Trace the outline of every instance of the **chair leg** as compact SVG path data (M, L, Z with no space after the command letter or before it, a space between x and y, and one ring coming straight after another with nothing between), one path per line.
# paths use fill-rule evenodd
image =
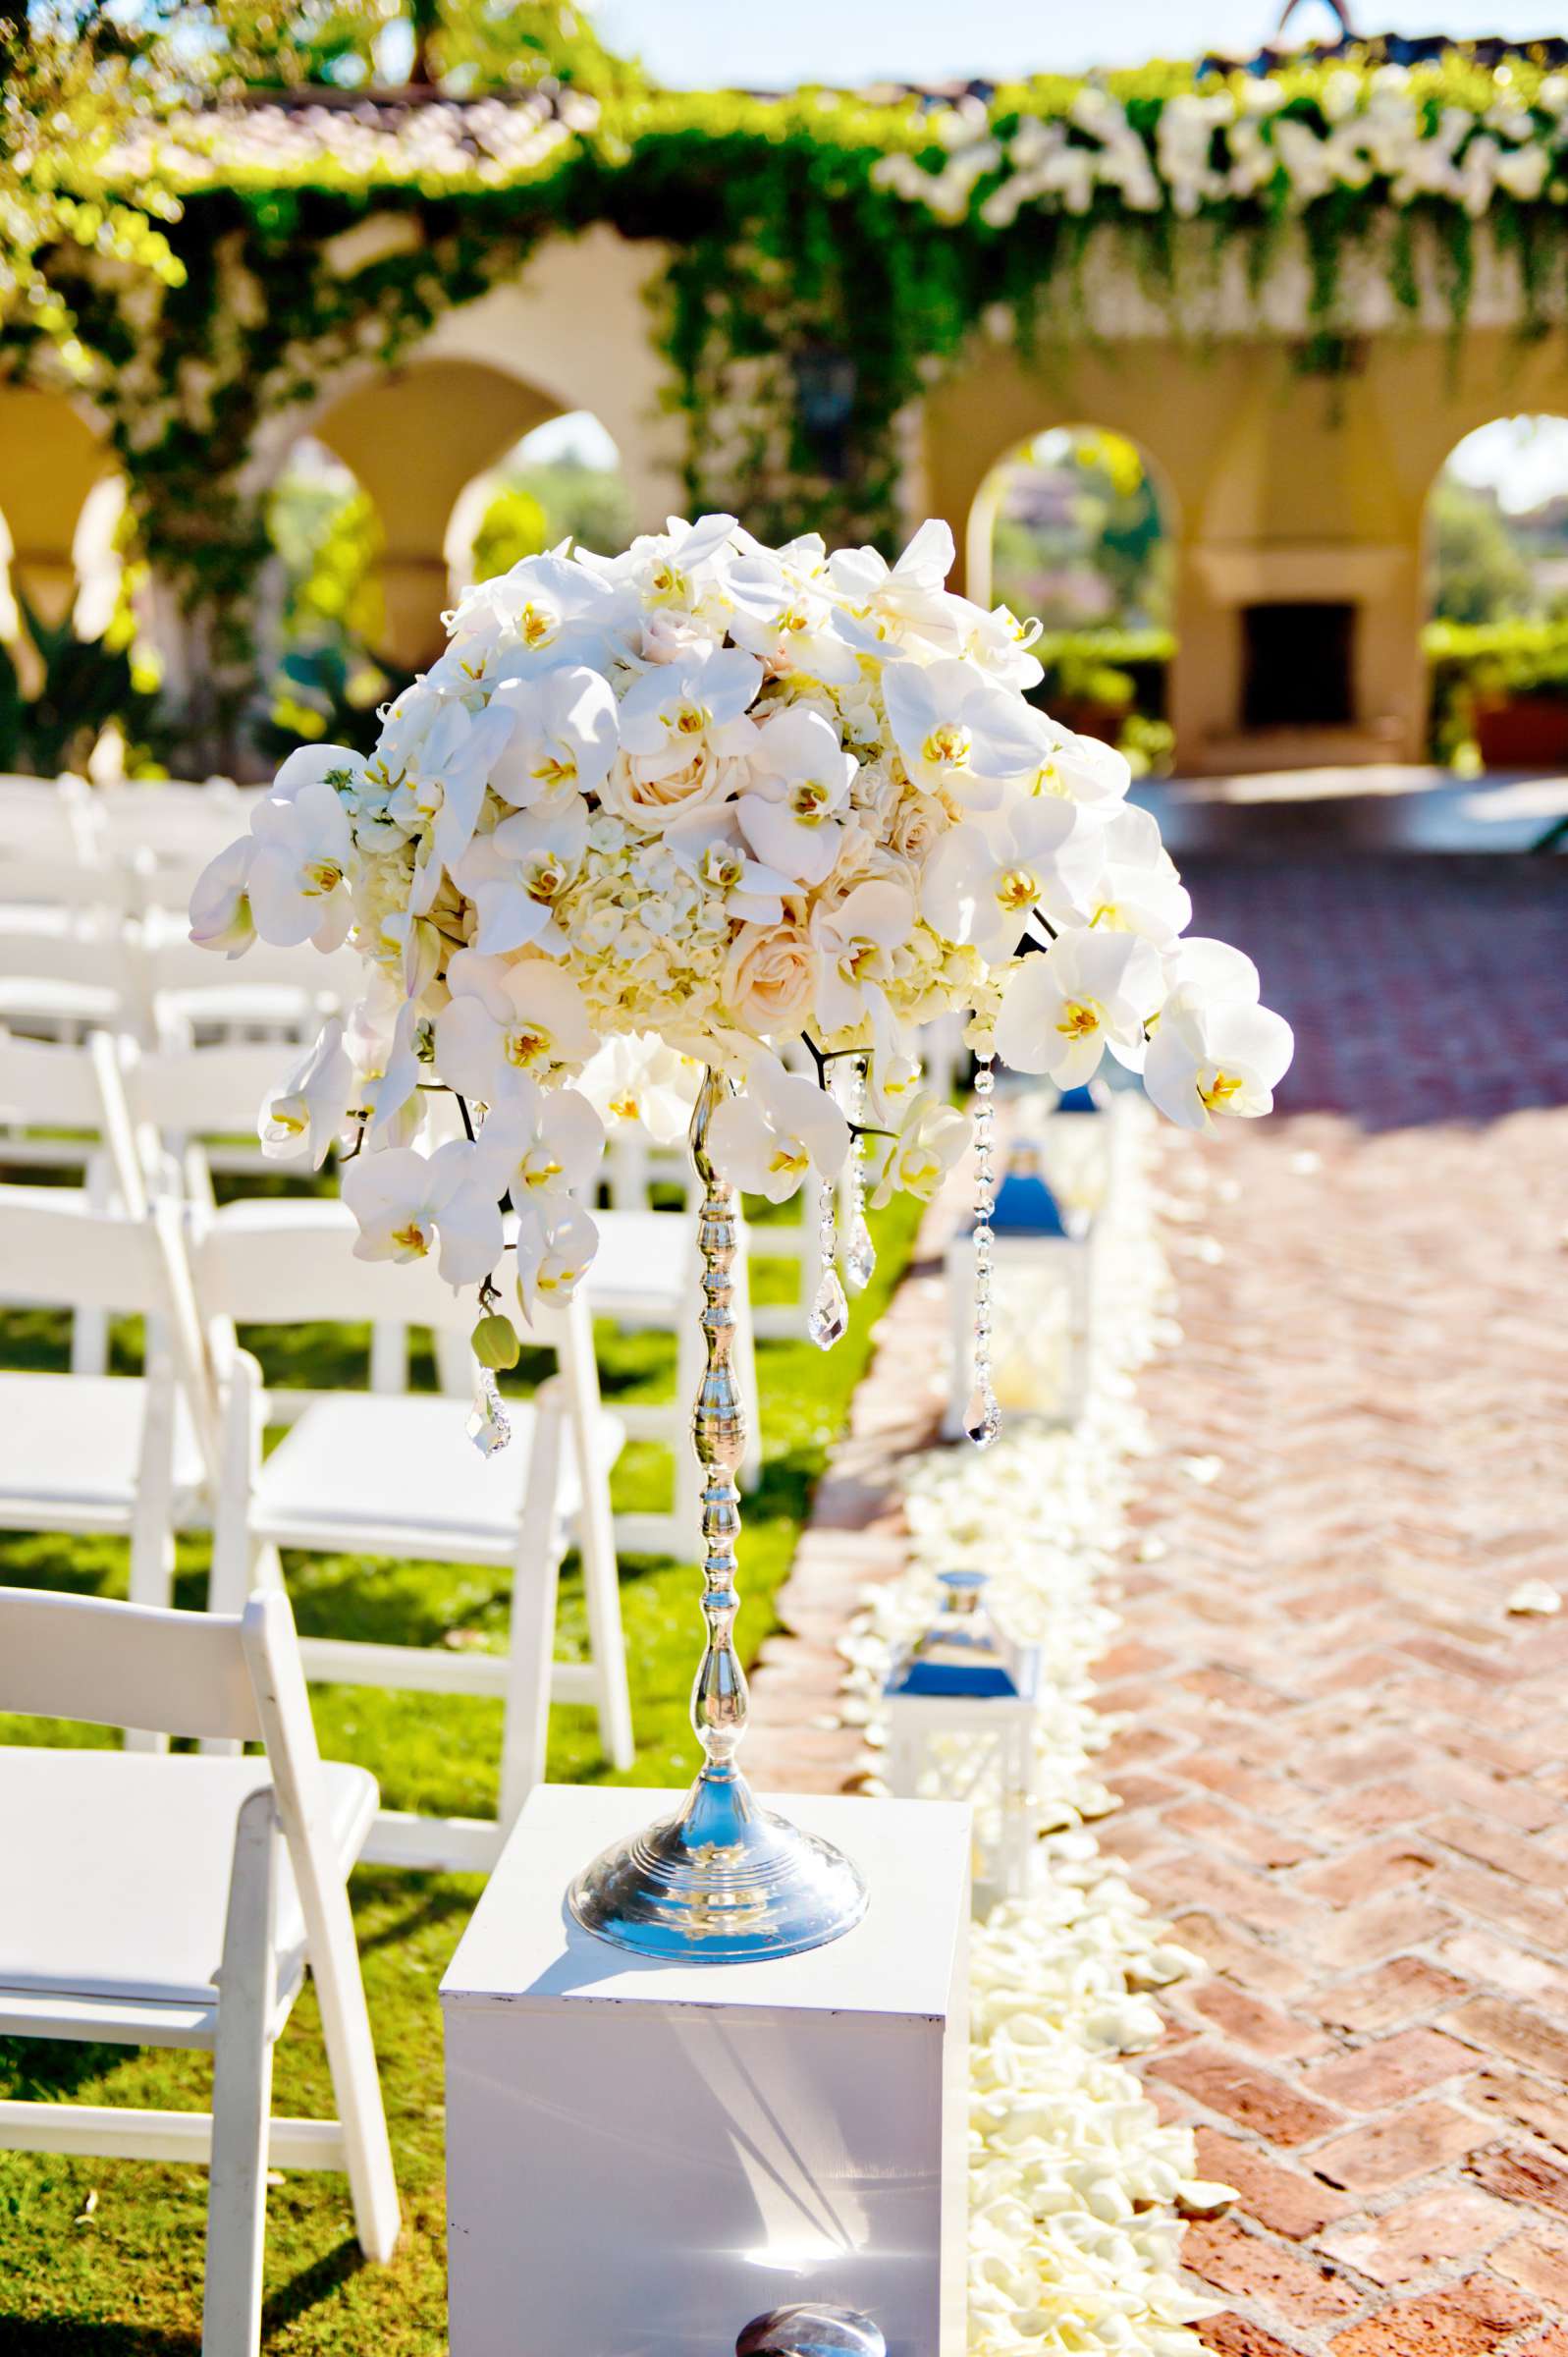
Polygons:
M357 2238L366 2258L380 2264L391 2259L400 2231L400 2206L379 2076L346 1883L334 1882L318 1893L319 1914L325 1925L325 1938L311 1943L309 1962L316 1988L339 2120L342 2127Z
M510 1829L532 1788L545 1775L560 1560L562 1548L559 1503L563 1418L556 1405L538 1404L528 1474L524 1516L513 1576L499 1813L503 1836Z
M591 1655L596 1676L598 1724L605 1754L618 1770L633 1766L635 1750L608 1472L601 1462L597 1443L601 1407L590 1325L581 1300L571 1305L572 1329L559 1355L579 1487L578 1543L583 1574Z
M208 2198L202 2357L255 2357L260 2330L275 1993L273 1938L277 1838L272 1791L267 1787L251 1795L240 1811L220 1979L219 2016L214 2057L212 2152Z
M400 1324L377 1321L372 1328L370 1367L370 1390L377 1395L401 1395L407 1390L407 1329Z

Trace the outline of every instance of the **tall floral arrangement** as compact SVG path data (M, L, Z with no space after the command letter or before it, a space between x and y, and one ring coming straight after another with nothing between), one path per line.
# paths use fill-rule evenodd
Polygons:
M976 1051L1071 1087L1111 1051L1177 1124L1265 1113L1292 1049L1287 1024L1260 1006L1255 967L1223 943L1186 937L1191 905L1151 815L1127 803L1128 765L1107 746L1064 731L1026 699L1041 678L1029 628L949 592L950 532L928 521L892 567L870 548L828 551L816 535L767 547L722 514L671 524L615 559L558 549L465 593L440 659L388 708L374 752L316 744L291 754L244 836L211 863L192 897L192 937L235 958L254 940L358 952L365 989L262 1109L262 1140L278 1154L340 1147L362 1257L437 1258L452 1285L478 1288L480 1355L505 1364L516 1348L499 1271L526 1317L581 1281L596 1247L590 1200L607 1120L635 1115L669 1137L682 1126L704 1066L734 1083L712 1123L708 1149L724 1177L774 1201L838 1177L856 1138L874 1193L931 1195L967 1144L968 1120L920 1086L919 1032L934 1017L962 1011Z

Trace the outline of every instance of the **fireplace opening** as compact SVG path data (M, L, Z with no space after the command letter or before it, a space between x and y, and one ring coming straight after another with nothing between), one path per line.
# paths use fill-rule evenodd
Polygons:
M1354 717L1352 677L1354 607L1349 601L1280 601L1246 606L1242 614L1244 636L1243 722L1249 730L1348 725Z

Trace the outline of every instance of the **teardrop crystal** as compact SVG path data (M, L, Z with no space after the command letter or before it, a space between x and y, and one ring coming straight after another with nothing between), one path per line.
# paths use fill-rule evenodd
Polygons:
M830 1264L825 1270L807 1323L809 1338L823 1350L830 1349L841 1339L847 1328L848 1308L846 1297L836 1267Z
M509 1445L513 1432L493 1374L488 1368L477 1368L473 1403L466 1425L467 1436L485 1457Z
M971 1395L965 1414L966 1438L979 1450L989 1449L1000 1436L1001 1425L1000 1412L995 1396L989 1389L977 1386Z
M849 1286L854 1291L863 1291L870 1282L877 1265L875 1247L863 1213L857 1210L852 1220L843 1258L843 1270Z

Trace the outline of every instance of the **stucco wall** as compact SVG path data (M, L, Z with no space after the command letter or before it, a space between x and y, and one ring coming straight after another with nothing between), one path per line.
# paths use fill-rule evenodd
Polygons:
M1498 330L1472 331L1456 349L1438 335L1407 333L1367 340L1352 373L1331 381L1302 374L1289 345L1233 341L1203 355L1150 340L1052 355L1048 365L991 347L934 391L927 405L925 463L934 510L948 517L980 596L988 595L981 500L990 470L1028 438L1055 424L1096 424L1130 435L1152 463L1175 541L1177 655L1170 685L1179 765L1191 770L1248 765L1255 759L1419 758L1425 736L1425 682L1420 654L1426 501L1434 477L1459 439L1496 416L1532 411L1568 412L1568 356L1554 340L1529 349ZM1243 607L1274 599L1346 600L1356 604L1355 727L1318 741L1262 745L1239 731Z

